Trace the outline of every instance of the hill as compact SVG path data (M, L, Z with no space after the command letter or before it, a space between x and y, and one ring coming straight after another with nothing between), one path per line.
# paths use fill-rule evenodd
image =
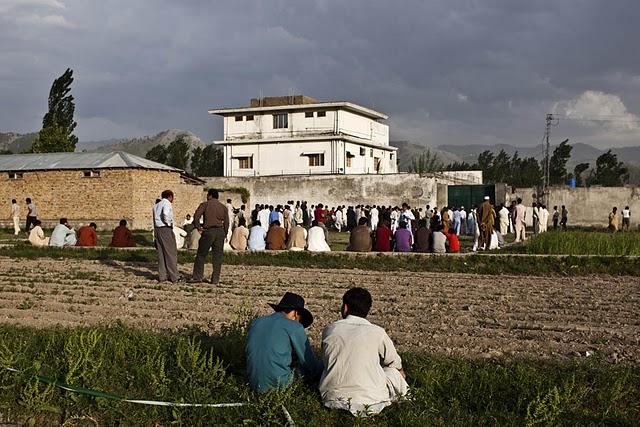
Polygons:
M446 165L447 164L462 160L461 157L454 153L445 151L434 147L413 143L406 141L391 141L390 145L398 148L399 171L406 172L410 169L412 158L416 157L428 150L433 154L437 155L438 160Z
M32 133L22 134L10 132L4 133L0 133L0 151L9 151L12 153L17 154L22 153L30 149L34 140L38 134L36 133Z
M146 136L137 138L114 140L82 142L76 147L76 151L101 152L122 151L139 156L144 157L149 150L157 145L168 145L182 135L185 141L193 148L198 147L202 148L206 146L198 136L189 131L174 129L169 129L152 136Z

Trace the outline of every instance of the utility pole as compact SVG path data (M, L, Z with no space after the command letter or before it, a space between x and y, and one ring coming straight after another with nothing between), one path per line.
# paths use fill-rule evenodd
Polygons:
M550 132L552 126L557 126L559 121L553 114L546 114L545 138L543 172L543 195L545 200L548 204L548 188L550 184Z

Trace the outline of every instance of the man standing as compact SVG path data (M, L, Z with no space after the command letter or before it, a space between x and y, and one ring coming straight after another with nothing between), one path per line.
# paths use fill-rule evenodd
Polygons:
M211 283L215 285L219 283L222 261L224 244L226 241L226 236L231 227L228 208L218 201L219 196L218 191L213 189L209 189L207 195L207 201L200 204L194 214L194 224L200 224L200 218L203 217L203 226L198 226L198 230L201 234L196 257L194 264L191 282L204 282L204 265L206 257L210 249L212 249L212 260L213 270L211 278Z
M568 210L567 210L565 205L562 205L561 210L561 223L562 230L566 230L567 229L568 215Z
M166 190L162 192L160 201L154 205L153 211L154 234L158 256L158 281L163 282L168 280L176 284L180 279L177 266L177 249L176 242L173 230L174 222L172 203L174 199L174 193L170 190ZM194 217L194 223L197 224L199 219Z
M460 233L458 234L466 235L467 233L467 213L465 210L464 206L461 206L460 211L460 218L461 224Z
M378 225L379 221L379 211L375 204L371 209L370 212L370 219L371 227L372 231L375 231Z
M383 328L371 323L366 319L372 304L371 294L365 288L353 288L344 293L341 310L342 320L338 320L325 328L322 335L322 346L323 360L325 368L320 381L319 388L324 405L330 408L347 410L355 415L362 414L366 415L379 413L387 406L408 393L408 386L402 366L402 361L395 348L393 343Z
M539 234L539 211L537 203L533 202L535 203L532 203L532 222L534 236L535 235Z
M17 237L20 231L19 219L20 221L20 207L17 202L16 199L12 199L11 212L11 216L13 223L14 229L14 233Z
M490 202L490 197L485 195L484 201L480 206L478 210L478 218L480 230L479 247L482 249L489 249L489 245L491 240L491 236L495 223L495 212Z
M615 233L619 230L620 219L619 215L617 211L617 207L613 207L612 212L610 213L608 218L609 222L609 230Z
M268 304L275 310L273 314L255 319L251 324L248 331L245 351L247 362L247 371L251 388L258 393L264 393L268 391L287 388L294 380L293 359L295 355L303 374L311 379L317 378L322 370L322 365L316 358L304 329L310 326L313 321L313 316L304 306L304 297L287 291L278 304Z
M506 235L508 229L509 221L509 211L504 204L501 204L498 213L499 223L500 233L504 235Z
M622 231L629 231L630 223L630 210L629 206L627 206L623 209L622 214Z
M541 233L546 232L548 228L548 224L549 212L546 207L546 205L542 205L540 209L539 210L539 223L540 231Z
M515 208L515 215L514 219L515 225L515 242L525 241L526 237L526 207L522 203L522 198L517 198L517 204Z
M557 206L554 206L553 209L552 222L553 220L553 229L556 230L558 226L559 218L560 214L559 214Z
M26 198L26 200L28 211L26 219L26 232L29 232L30 228L30 226L34 224L37 219L37 208L30 198Z

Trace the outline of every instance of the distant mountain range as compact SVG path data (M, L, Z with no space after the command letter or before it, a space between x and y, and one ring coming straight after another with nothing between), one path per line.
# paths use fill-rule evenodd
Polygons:
M138 138L124 139L114 139L99 141L81 142L76 146L76 151L99 152L122 151L142 157L145 157L146 153L154 147L158 145L168 145L180 136L184 136L184 141L188 143L192 148L198 147L203 148L207 145L202 141L200 137L189 131L174 129L169 129L152 136L146 136Z
M12 153L21 153L26 151L30 149L34 140L38 134L36 133L32 133L22 134L10 132L6 133L0 133L0 152L4 152L8 151Z

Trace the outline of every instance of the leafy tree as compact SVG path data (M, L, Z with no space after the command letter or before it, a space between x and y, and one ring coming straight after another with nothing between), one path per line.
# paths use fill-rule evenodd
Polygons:
M77 136L72 134L77 124L73 119L75 108L74 97L70 94L71 84L73 81L73 72L69 67L62 75L53 82L49 95L48 102L48 111L43 118L43 126L38 136L34 141L32 151L37 153L48 152L74 152L78 140Z
M409 167L409 172L418 174L423 175L427 173L437 172L443 170L443 165L440 161L436 153L432 153L429 148L427 150L416 157L412 158L410 169Z
M157 145L152 148L146 153L145 158L156 162L166 164L167 162L167 150L165 146L161 145Z
M176 168L184 170L187 170L189 164L190 154L190 148L189 144L185 141L183 136L178 136L177 139L170 143L166 148L167 152L167 164Z
M474 165L470 164L469 163L465 161L459 162L456 161L445 166L443 170L452 171L465 171L474 170Z
M221 149L212 144L205 146L204 149L197 147L192 150L191 167L191 172L197 176L222 176L223 172L223 153Z
M576 180L576 185L579 187L584 185L585 183L582 177L582 173L586 171L589 168L590 164L588 163L578 163L574 168L574 173L573 173Z
M477 163L472 165L472 169L478 169L483 171L484 182L491 183L496 183L503 182L518 187L530 187L540 184L542 174L539 162L533 157L525 158L521 158L516 151L513 156L509 156L503 149L496 155L489 151L484 152L479 154Z
M596 159L595 169L589 177L587 181L587 185L618 186L622 186L628 178L628 169L624 166L623 162L618 162L617 155L608 150Z
M549 160L549 181L551 185L562 184L566 182L567 176L566 164L570 157L571 156L572 146L568 144L568 139L560 143L554 150L552 155Z

